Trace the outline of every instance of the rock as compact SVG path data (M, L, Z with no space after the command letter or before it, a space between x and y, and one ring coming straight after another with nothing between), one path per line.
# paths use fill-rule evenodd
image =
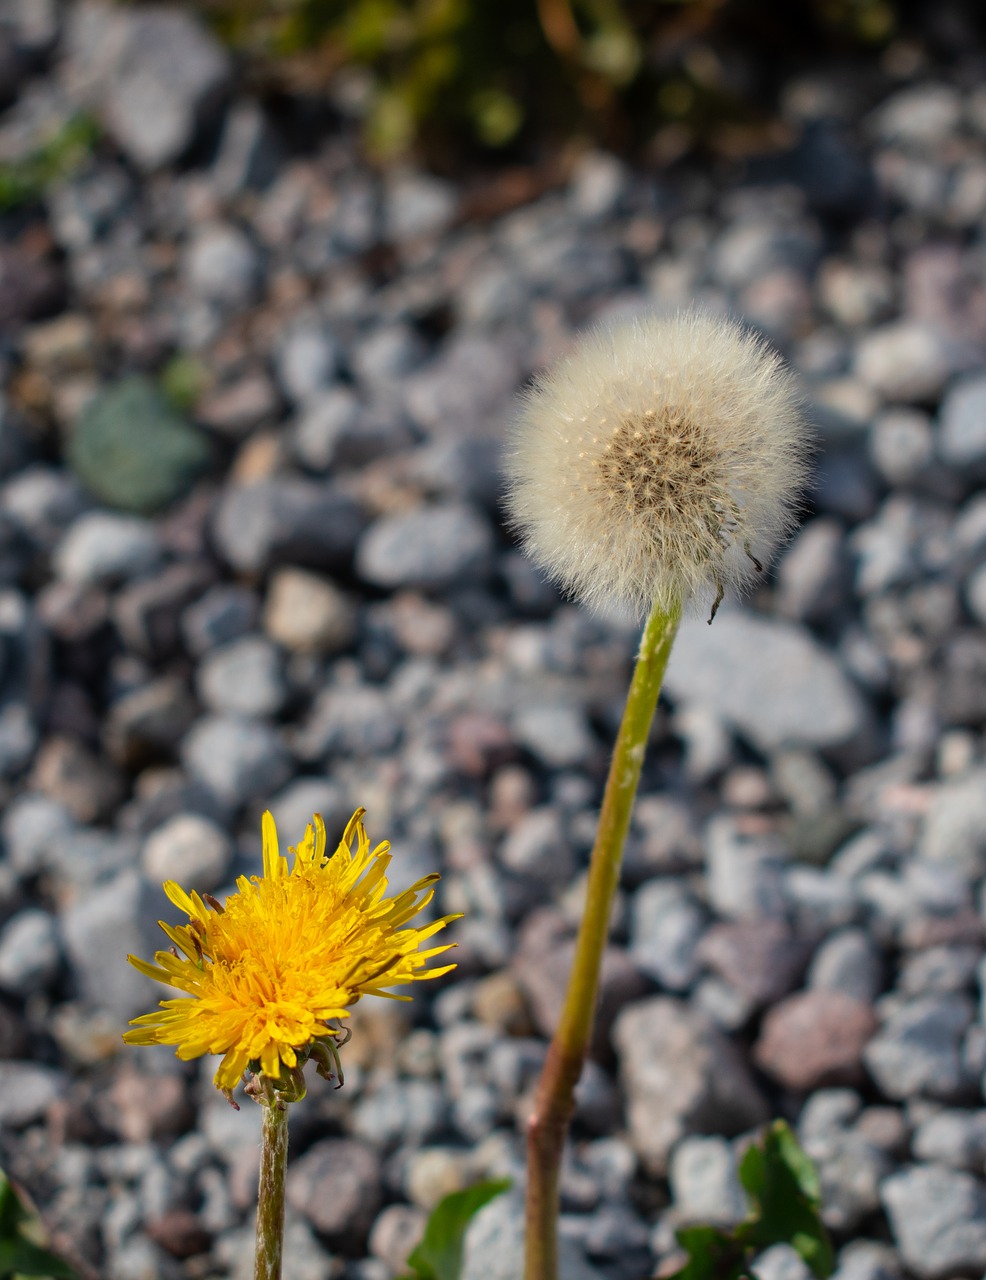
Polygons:
M784 869L783 850L776 840L745 834L730 815L713 818L706 831L707 859L707 888L710 904L718 914L730 919L752 920L786 916L789 905L784 893Z
M61 802L79 823L96 822L112 813L123 797L124 785L122 778L108 761L91 753L79 740L70 737L54 736L46 740L37 754L31 776L32 785L38 790Z
M114 956L122 958L129 954L147 956L146 940L140 927L141 876L137 868L127 868L78 896L61 914L60 924L66 952L81 997L94 1007L107 1009L122 1022L153 1007L163 990L125 963L106 964L106 947L111 939Z
M675 1220L683 1224L701 1223L727 1227L735 1225L746 1216L748 1209L747 1197L739 1181L735 1155L731 1144L723 1137L685 1137L673 1150L668 1170Z
M562 889L567 885L575 869L571 847L565 837L558 812L553 806L534 808L518 820L504 841L500 853L500 861L510 872L531 878L546 889Z
M781 621L729 610L720 612L712 626L697 620L685 621L672 653L664 685L674 701L710 707L760 750L769 753L789 744L829 748L846 744L863 732L868 718L859 694L831 655L819 646L804 628Z
M94 511L80 516L68 529L55 552L53 568L63 581L82 586L102 585L129 579L155 568L162 554L153 525L143 520L100 511Z
M128 1062L113 1081L110 1087L100 1098L99 1120L112 1133L129 1143L146 1143L157 1139L178 1137L187 1131L193 1116L186 1082L180 1074L145 1074Z
M366 532L357 550L356 567L364 581L384 588L413 587L441 590L464 584L478 584L485 579L491 568L493 545L492 533L488 524L472 507L456 504L445 504L380 518Z
M215 515L213 529L218 551L235 571L256 575L281 562L319 569L339 567L348 563L363 527L365 518L357 504L333 485L286 477L274 477L251 484L230 486L221 497Z
M50 1106L66 1093L69 1082L65 1072L37 1063L0 1060L0 1124L6 1129L19 1129L43 1119Z
M868 122L881 142L902 143L923 149L934 148L952 136L959 125L963 111L962 99L957 89L947 84L928 83L909 86L894 93L879 106Z
M920 479L931 461L934 450L934 435L927 415L916 410L901 408L884 412L874 421L870 439L870 455L883 476L891 485L901 486Z
M986 374L976 374L961 379L950 388L942 403L939 419L938 446L939 452L944 461L969 480L983 474L986 467Z
M901 320L872 329L859 340L855 360L855 374L887 401L913 403L933 400L940 394L949 376L961 366L961 359L940 331L931 325L915 321Z
M874 1146L861 1133L843 1132L807 1142L804 1150L816 1164L820 1178L823 1221L830 1230L847 1233L857 1230L863 1221L880 1209L880 1186L895 1166L888 1155Z
M240 100L231 105L227 113L212 170L213 183L217 191L227 198L248 190L266 187L275 178L281 155L277 139L262 107L253 100Z
M430 365L408 379L405 384L405 399L408 412L413 420L430 435L475 440L499 435L515 390L519 371L514 357L502 343L477 334L465 333L452 339L449 344Z
M270 800L269 806L283 844L295 844L303 835L314 814L318 814L324 819L330 848L340 838L354 807L339 785L327 779L317 778L298 778Z
M380 1080L379 1087L365 1090L352 1110L351 1132L374 1148L392 1150L399 1146L417 1148L444 1132L448 1123L448 1104L438 1083L428 1080L402 1080L398 1085L388 1073Z
M416 330L406 323L395 323L371 330L352 350L350 363L360 383L370 393L384 389L395 389L406 376L425 359L427 349L423 340Z
M236 639L254 630L259 615L260 607L257 595L248 588L223 584L211 588L198 600L183 611L181 619L181 627L186 646L194 657L200 657L215 647Z
M199 893L215 890L225 882L233 848L228 836L217 824L195 813L182 813L176 815L155 830L145 841L141 857L142 869L147 880L157 883L172 880L183 886L193 887Z
M113 702L106 713L103 730L103 740L107 755L122 768L136 770L165 758L172 758L179 743L194 722L198 710L195 702L182 680L173 676L166 676L140 686Z
M620 1013L613 1029L613 1042L619 1056L621 1077L627 1099L627 1114L632 1143L649 1172L658 1177L665 1172L670 1151L680 1139L690 1133L716 1131L731 1135L765 1121L768 1109L733 1044L714 1025L707 1016L669 997L657 997L631 1005Z
M193 143L202 124L215 112L224 91L230 70L227 56L189 12L160 6L121 11L99 2L76 5L67 16L63 78L90 103L95 103L112 138L140 169L153 170L178 159Z
M212 452L205 436L179 415L163 398L152 383L139 376L130 376L101 391L84 409L69 438L65 456L75 474L97 498L112 507L143 514L154 513L185 494L209 464Z
M759 1066L788 1088L805 1091L836 1083L855 1083L862 1078L862 1052L878 1025L870 1007L840 992L813 990L796 994L782 1001L767 1012L755 1050L755 1060Z
M152 577L131 584L115 594L111 604L112 619L125 645L130 651L153 661L160 661L173 657L179 645L181 613L188 604L202 593L215 576L212 566L202 561L174 563Z
M707 924L707 915L680 881L656 879L646 882L634 893L630 934L630 956L637 967L667 990L674 992L683 992L692 985L699 971L698 947Z
M919 1124L912 1138L912 1152L917 1160L975 1172L982 1171L986 1157L986 1110L975 1111L953 1109L937 1112Z
M258 255L252 243L244 233L233 224L216 222L197 225L184 251L183 270L187 284L192 293L207 300L231 307L244 306L255 291L259 269Z
M182 745L182 759L189 772L208 786L224 803L234 807L269 796L287 781L292 771L289 756L275 730L264 724L231 716L208 716L198 721Z
M288 692L278 651L265 637L248 635L212 650L202 659L197 672L197 688L203 703L216 714L263 718L275 715L283 706Z
M920 856L934 862L954 868L964 879L977 880L986 872L986 770L978 769L954 781L944 782L935 787L918 845Z
M57 974L60 964L60 948L54 921L49 913L40 909L27 908L12 917L0 931L0 988L22 999L45 989Z
M430 175L405 169L391 175L385 187L384 221L384 234L386 239L399 245L420 239L437 237L448 228L455 216L458 200L455 185Z
M266 633L275 641L293 652L322 655L336 654L347 648L355 638L357 626L357 610L353 601L326 579L299 569L284 567L271 576L264 608L263 623Z
M295 325L285 336L276 353L276 370L279 383L289 400L297 404L304 404L330 386L341 360L338 345L317 320L309 319Z
M962 995L920 997L906 1003L890 1016L879 1032L866 1047L864 1058L868 1070L884 1094L892 1099L905 1099L921 1095L948 1101L960 1096L969 1088L970 1081L961 1056L962 1038L973 1017L972 1003Z
M422 1210L415 1206L403 1204L390 1204L379 1213L370 1232L368 1247L373 1256L382 1260L394 1274L399 1274L404 1267L409 1255L421 1239L425 1227L426 1217Z
M831 517L821 517L813 520L802 528L779 564L777 573L778 612L792 621L821 622L846 606L850 581L849 566L844 543L844 532L841 522Z
M873 1004L883 985L883 962L879 951L868 933L864 929L848 928L834 933L820 945L808 970L807 985L814 989L839 992L865 1005Z
M933 1166L913 1165L888 1178L882 1187L882 1197L896 1245L907 1269L922 1280L945 1280L948 1276L980 1274L986 1266L986 1187L970 1174Z
M308 761L316 761L332 755L349 755L359 758L378 756L392 750L401 737L402 724L398 718L392 701L381 687L367 684L339 684L322 689L316 696L308 716L296 732L292 746L299 758Z
M898 1255L890 1245L863 1239L849 1241L839 1252L837 1269L832 1273L832 1280L902 1280L902 1269Z
M758 1280L811 1280L812 1272L796 1250L790 1245L782 1243L771 1246L758 1255L751 1265L751 1270Z
M476 1214L470 1223L466 1234L460 1280L515 1280L523 1274L524 1242L524 1208L521 1193L517 1190L511 1190L497 1197ZM558 1269L565 1280L602 1280L603 1273L587 1261L582 1250L576 1242L562 1235L559 1241Z
M596 749L593 733L583 708L568 701L543 702L535 699L517 709L512 718L513 739L550 768L567 768L584 764L590 759Z
M773 1003L792 989L803 972L810 953L810 945L795 936L780 919L715 924L705 934L698 950L698 958L704 965L728 980L752 1001L759 1004Z
M379 1206L380 1198L380 1171L379 1158L373 1149L360 1142L347 1139L322 1139L289 1166L286 1195L291 1210L301 1215L321 1234L333 1242L363 1242Z

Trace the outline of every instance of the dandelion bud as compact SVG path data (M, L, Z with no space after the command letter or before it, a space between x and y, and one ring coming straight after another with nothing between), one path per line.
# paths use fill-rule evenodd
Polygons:
M742 589L793 527L809 442L794 380L763 341L731 321L696 311L669 317L647 316L588 333L573 351L541 376L525 397L513 429L507 471L509 479L508 510L533 560L567 591L596 609L623 604L642 616L655 604L666 610L685 603L698 592L707 592L714 612L726 588Z

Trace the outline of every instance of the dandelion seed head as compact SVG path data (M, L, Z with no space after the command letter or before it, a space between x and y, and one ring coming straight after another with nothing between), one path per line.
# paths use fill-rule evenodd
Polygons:
M513 427L508 460L508 510L529 554L561 587L593 608L627 607L643 616L655 601L665 609L693 599L697 593L743 588L793 527L810 443L793 378L765 343L732 321L694 311L670 317L647 316L590 332L526 392Z

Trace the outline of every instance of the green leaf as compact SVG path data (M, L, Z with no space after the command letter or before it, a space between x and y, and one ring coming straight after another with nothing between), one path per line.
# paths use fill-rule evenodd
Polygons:
M689 1258L684 1266L668 1280L740 1280L749 1275L745 1248L736 1238L735 1233L704 1225L681 1228L675 1235L679 1244L688 1251Z
M43 1277L47 1280L78 1280L78 1272L64 1260L44 1247L44 1229L39 1217L30 1203L0 1169L0 1280L17 1280L21 1277Z
M433 1210L427 1222L422 1240L408 1257L407 1264L413 1269L407 1280L458 1280L461 1267L465 1234L471 1220L482 1207L512 1186L510 1179L497 1179L478 1183L466 1189L444 1197Z
M817 1173L812 1163L801 1149L788 1125L782 1121L776 1121L768 1129L761 1144L754 1144L746 1152L739 1166L739 1177L752 1202L752 1216L737 1230L751 1246L762 1249L778 1243L787 1243L794 1248L819 1280L825 1280L835 1267L834 1252L820 1214L820 1187Z

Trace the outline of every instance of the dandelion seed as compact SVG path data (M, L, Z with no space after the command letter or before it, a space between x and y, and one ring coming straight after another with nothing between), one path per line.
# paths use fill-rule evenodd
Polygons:
M673 610L702 591L719 599L726 588L742 589L790 531L795 520L798 493L804 478L809 440L793 378L766 344L731 321L691 311L670 318L646 317L589 333L569 355L544 374L527 395L514 425L508 462L508 510L529 554L563 588L592 607L628 606L642 617L653 605ZM615 423L602 444L589 423ZM584 424L572 437L571 422Z
M365 994L397 997L383 988L441 976L455 965L426 968L427 961L449 949L450 943L420 951L420 946L458 916L447 916L420 927L407 923L431 902L438 874L428 875L395 897L386 897L389 843L371 848L359 810L353 815L334 854L327 856L325 825L317 814L295 850L292 869L279 853L275 824L269 811L263 817L263 877L238 878L237 891L220 906L167 881L163 888L171 901L189 917L188 925L159 924L173 945L173 952L157 952L152 963L130 955L129 962L144 975L186 993L186 997L162 1001L158 1009L134 1020L124 1039L129 1045L175 1044L178 1058L191 1059L207 1053L224 1055L214 1079L218 1089L233 1090L247 1070L275 1081L294 1071L310 1056L332 1054L340 1029L334 1025Z

